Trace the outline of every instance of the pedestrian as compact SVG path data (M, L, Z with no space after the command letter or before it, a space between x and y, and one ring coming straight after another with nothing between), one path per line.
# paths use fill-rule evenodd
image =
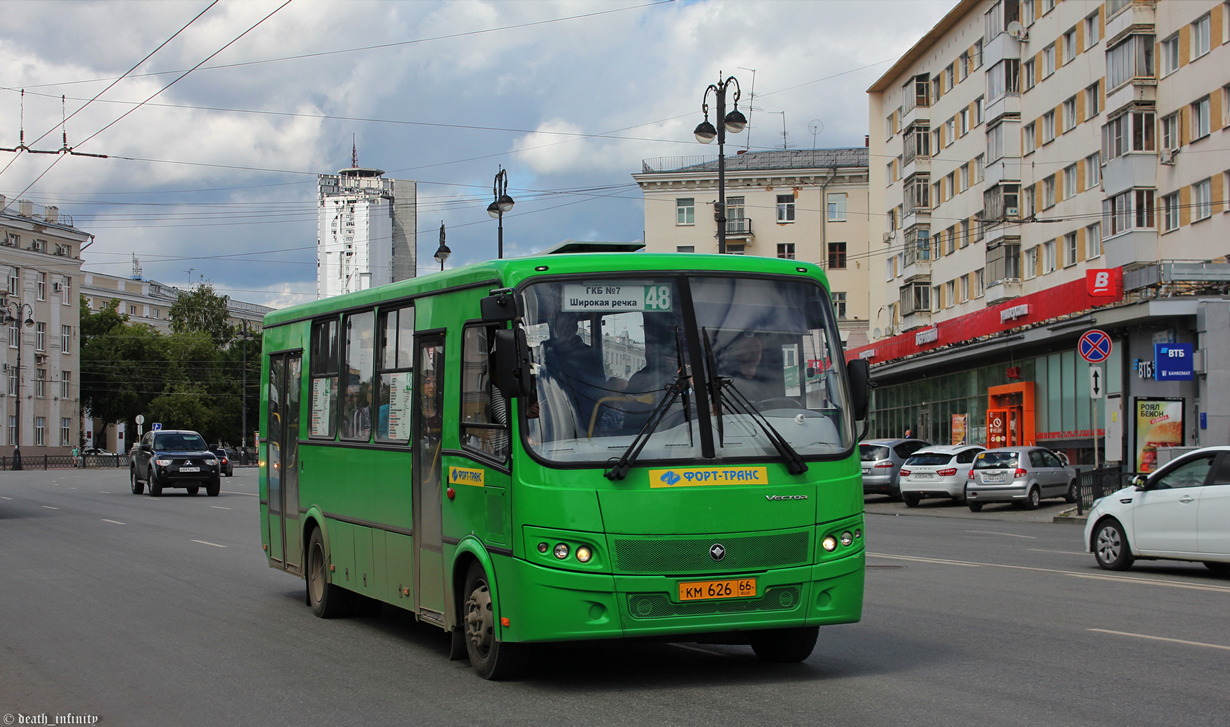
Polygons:
M74 446L71 451L72 459L74 468L80 468L81 464L79 447Z
M912 428L907 427L905 430L904 434L904 438L912 438Z

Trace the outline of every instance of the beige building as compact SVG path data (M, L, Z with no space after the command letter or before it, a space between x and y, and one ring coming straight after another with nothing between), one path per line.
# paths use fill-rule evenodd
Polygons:
M879 381L875 434L888 435L908 427L945 444L959 426L974 442L988 442L988 411L1029 405L1030 437L1087 458L1096 439L1126 462L1135 433L1103 431L1107 422L1121 422L1138 399L1158 397L1183 400L1186 444L1230 437L1230 401L1215 396L1221 346L1214 331L1227 281L1230 169L1225 152L1230 134L1230 5L1221 0L1153 1L962 0L869 89L873 259L871 344L851 352L871 361ZM1105 410L1091 406L1083 383L1091 377L1078 351L1079 336L1096 326L1107 331L1114 350L1103 363L1109 398ZM1190 346L1195 360L1185 384L1157 375L1153 344ZM918 382L920 372L941 381Z
M92 236L74 227L72 219L59 213L57 207L36 205L24 199L9 203L0 195L0 269L4 270L4 313L8 346L3 360L4 388L0 388L2 440L5 447L0 457L0 467L12 468L16 449L27 462L34 457L68 454L78 442L80 426L79 387L79 312L77 292L81 278L81 248Z
M726 157L726 245L728 253L797 259L819 264L826 270L843 336L852 345L867 341L868 297L869 208L867 203L868 153L866 148L842 148L838 149L784 150L741 153ZM717 158L671 157L644 161L642 172L633 176L644 193L646 251L718 253L714 207L717 197Z

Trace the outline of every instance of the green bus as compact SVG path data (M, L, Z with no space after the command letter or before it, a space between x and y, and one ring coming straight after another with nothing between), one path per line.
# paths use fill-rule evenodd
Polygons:
M856 622L861 618L865 566L863 494L856 448L856 423L866 417L869 386L866 361L846 363L823 274L816 266L791 260L716 255L586 252L489 261L273 312L265 318L262 368L260 502L262 541L270 566L305 578L308 604L326 619L384 602L451 633L451 659L467 658L484 679L516 675L534 644L627 638L750 645L761 660L785 662L808 658L820 625Z

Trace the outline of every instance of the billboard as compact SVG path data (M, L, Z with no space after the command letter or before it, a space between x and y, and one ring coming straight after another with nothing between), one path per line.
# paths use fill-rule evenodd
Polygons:
M1136 471L1143 473L1152 472L1157 466L1157 447L1182 446L1184 442L1184 400L1180 398L1136 398L1133 424L1135 428L1135 453Z

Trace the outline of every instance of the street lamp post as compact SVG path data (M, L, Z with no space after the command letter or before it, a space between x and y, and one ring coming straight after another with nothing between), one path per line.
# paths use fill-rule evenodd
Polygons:
M13 470L23 470L20 450L21 430L22 417L21 413L22 397L22 332L19 325L17 331L16 395L15 414L15 443L13 457ZM28 328L34 326L33 310L30 305L14 301L6 304L4 310L4 321L9 324L17 322ZM24 321L21 317L25 314Z
M442 221L439 234L439 246L434 257L440 264L441 271L444 271L445 262L451 254L451 250L445 245L446 234L444 221Z
M504 213L510 211L516 202L507 194L508 182L507 171L501 167L494 180L493 187L493 202L488 206L487 210L490 216L499 220L498 231L498 238L497 257L502 260L503 254L503 235L502 218Z
M242 330L241 355L241 445L240 449L241 463L246 465L247 405L247 397L246 380L247 368L246 359L248 332L248 320L241 320Z
M710 143L716 138L718 142L718 199L715 209L715 218L717 225L718 253L726 254L725 167L724 145L726 132L739 133L747 126L747 119L736 107L741 94L739 84L735 76L729 76L715 84L710 84L706 89L702 101L702 108L705 118L703 122L696 127L694 134L698 141L706 144ZM716 128L709 121L708 96L711 91L715 94L719 124ZM734 87L732 100L735 109L726 114L726 93L732 83Z

